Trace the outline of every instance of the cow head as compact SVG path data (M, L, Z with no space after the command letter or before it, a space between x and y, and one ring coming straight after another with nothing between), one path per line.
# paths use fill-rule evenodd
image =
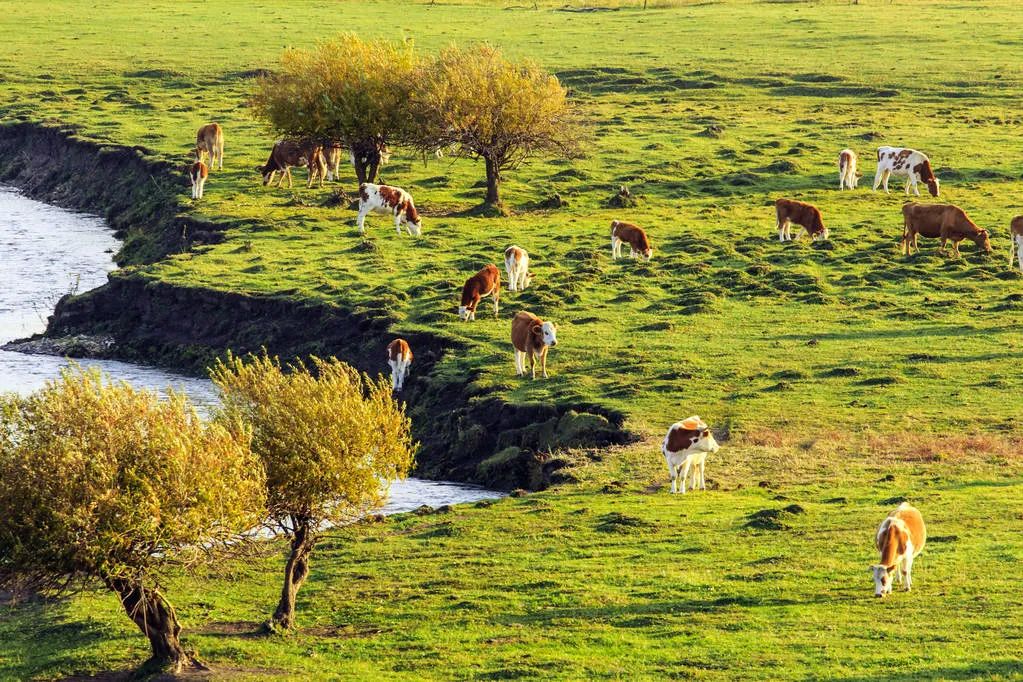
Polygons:
M466 321L470 319L474 319L474 314L475 310L474 306L459 306L458 312L459 316L462 321Z
M992 248L987 229L981 229L972 239L978 247L983 249L987 253L992 253Z
M553 322L544 322L541 324L533 325L531 332L539 343L543 345L552 347L557 345L557 340L556 335L557 329Z
M940 188L939 181L935 176L925 180L929 191L932 197L938 197L940 193Z
M878 564L870 567L870 570L874 578L875 586L875 597L882 598L887 594L891 593L893 584L895 566L890 567Z
M691 447L697 450L704 452L715 453L719 451L720 447L709 428L704 428L700 433L697 439L693 443Z
M202 147L196 146L193 150L193 152L197 161L202 161L205 154L206 154L206 150Z
M405 214L405 220L411 231L416 237L421 236L422 220L417 210L409 199Z
M653 251L652 247L648 247L648 248L641 252L640 252L644 259L648 262L652 257Z
M533 279L534 275L532 272L527 272L524 283L523 288L524 288L528 287L531 283Z

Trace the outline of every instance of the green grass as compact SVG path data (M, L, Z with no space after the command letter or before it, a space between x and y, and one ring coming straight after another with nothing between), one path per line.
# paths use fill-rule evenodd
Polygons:
M653 439L580 469L583 485L442 517L410 518L333 535L302 604L305 633L282 641L196 632L215 623L259 621L273 597L279 561L237 567L239 583L181 581L172 587L196 646L217 665L244 674L276 669L295 676L399 677L504 676L890 679L1012 677L1016 673L1019 535L1020 344L1023 286L1007 265L1008 225L1021 190L1018 8L1015 2L726 3L572 14L525 3L428 4L218 1L199 5L153 0L146 3L0 3L7 50L0 54L0 116L74 125L86 138L148 147L156 156L185 162L198 125L218 119L226 130L226 169L212 174L198 215L234 223L226 240L128 273L178 283L387 309L396 317L395 334L427 329L464 340L470 350L445 357L435 370L447 376L475 376L476 388L514 401L599 403L626 413L629 427ZM424 160L396 151L382 178L411 190L425 215L423 239L397 238L384 217L369 218L371 248L358 239L352 211L324 206L332 189L287 191L261 187L256 171L273 141L245 107L253 70L272 67L281 48L306 45L337 30L413 39L425 51L459 40L491 39L512 55L537 58L572 88L592 132L584 159L534 161L509 174L505 198L515 215L506 219L473 218L483 166L468 161ZM123 668L143 658L139 640L107 596L84 595L64 605L18 607L0 622L0 660L15 678ZM993 233L994 257L984 258L965 243L961 262L937 255L932 241L911 259L899 254L901 182L890 197L870 192L876 145L910 145L931 155L945 196ZM897 495L911 495L939 537L918 564L918 593L878 605L870 596L871 532ZM662 478L655 440L668 423L696 412L733 436L711 473L722 489L683 499L640 491ZM526 293L506 293L501 318L460 324L455 313L462 281L514 242L530 250L536 280ZM523 307L560 324L547 383L516 379L508 336L511 315ZM783 195L819 205L833 236L827 245L775 242L772 201ZM625 218L647 227L656 251L652 263L610 262L609 222ZM743 529L748 513L795 502L807 509L779 533ZM848 145L860 152L861 190L837 192L836 154ZM652 523L617 534L595 530L611 511ZM635 210L610 210L606 202L625 183L639 199ZM570 201L567 209L540 211L534 204L555 190ZM628 492L599 493L614 478Z

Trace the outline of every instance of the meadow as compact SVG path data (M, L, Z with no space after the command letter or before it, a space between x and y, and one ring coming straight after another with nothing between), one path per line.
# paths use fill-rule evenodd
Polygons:
M68 125L90 140L142 146L147 156L186 163L197 126L215 119L226 129L225 170L211 175L203 202L191 204L183 178L181 209L229 226L225 242L123 270L123 275L255 294L272 293L394 315L394 334L429 331L463 342L467 351L447 354L433 371L466 380L466 392L521 403L599 404L623 413L640 442L618 450L570 453L576 485L437 516L410 516L333 533L300 604L302 633L285 639L252 636L276 589L278 557L173 585L189 642L215 667L238 677L460 678L924 679L1019 678L1018 582L1011 569L1019 559L1023 377L1019 372L1021 276L1008 265L1008 225L1023 183L1019 150L1019 7L1010 0L881 4L720 2L580 12L552 3L435 3L325 2L69 2L0 2L8 50L0 55L0 118ZM302 47L344 29L368 37L411 38L426 52L455 41L492 40L510 56L535 58L570 87L590 134L581 159L537 159L508 174L502 189L511 217L480 217L482 162L415 157L397 148L381 178L410 190L425 217L422 239L398 238L386 218L369 218L368 241L357 236L354 211L334 204L334 189L355 190L350 168L339 185L307 191L301 170L294 190L264 188L257 172L274 139L246 106L254 77L289 46ZM0 607L0 676L43 679L126 668L143 657L141 643L108 595L86 593L66 602ZM912 146L929 154L948 200L990 231L995 252L988 258L964 242L962 260L945 257L926 239L918 256L900 254L902 181L888 195L871 192L875 147L884 144ZM915 591L880 604L873 598L868 573L875 525L903 497L922 509L935 536L917 565ZM658 442L668 424L696 412L728 439L707 467L713 490L683 498L668 496ZM483 306L475 324L456 316L461 282L514 243L528 249L536 276L530 290L505 294L499 321ZM511 315L524 308L560 325L548 382L516 379L508 337ZM821 208L832 239L823 243L778 243L772 203L779 195L811 202ZM656 250L652 262L610 261L609 224L616 217L645 226ZM858 150L863 177L857 191L838 192L837 155L846 146ZM622 184L637 198L632 209L608 205ZM555 192L569 203L554 210L542 205Z

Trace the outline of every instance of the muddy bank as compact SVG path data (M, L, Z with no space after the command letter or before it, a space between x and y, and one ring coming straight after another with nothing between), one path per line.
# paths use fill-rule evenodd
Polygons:
M23 349L127 360L201 373L209 363L229 350L239 354L267 350L286 359L335 356L371 374L388 372L384 352L393 320L384 313L353 312L331 304L281 296L257 296L172 285L137 274L114 272L108 283L88 293L61 298L42 338L35 339ZM539 489L565 478L559 472L568 462L558 451L571 447L595 447L628 441L631 435L622 429L623 416L595 406L546 404L512 405L492 396L468 394L473 377L442 381L432 370L447 352L467 352L457 341L438 334L405 335L415 350L416 362L404 393L416 437L422 444L416 474L423 477L480 483L490 487ZM117 260L122 264L149 262L189 248L195 240L218 241L224 227L192 220L181 203L183 170L156 158L145 149L97 145L65 131L21 124L0 127L0 181L22 188L31 197L63 206L101 214L125 241Z

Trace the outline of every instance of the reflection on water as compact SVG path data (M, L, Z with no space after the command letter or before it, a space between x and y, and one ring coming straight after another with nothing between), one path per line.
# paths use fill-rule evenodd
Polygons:
M110 256L120 245L100 218L64 210L23 197L12 189L0 186L0 343L42 332L46 325L46 319L61 295L71 292L84 292L106 282L108 272L115 268ZM116 361L79 360L80 365L100 368L113 379L128 381L134 386L162 390L169 386L185 393L201 408L215 404L216 394L209 381L154 368ZM498 497L503 494L473 486L411 478L393 483L389 500L383 511L388 514L412 510L422 505L438 506ZM0 350L0 392L28 393L42 386L47 379L56 377L69 361L53 356L23 354Z

